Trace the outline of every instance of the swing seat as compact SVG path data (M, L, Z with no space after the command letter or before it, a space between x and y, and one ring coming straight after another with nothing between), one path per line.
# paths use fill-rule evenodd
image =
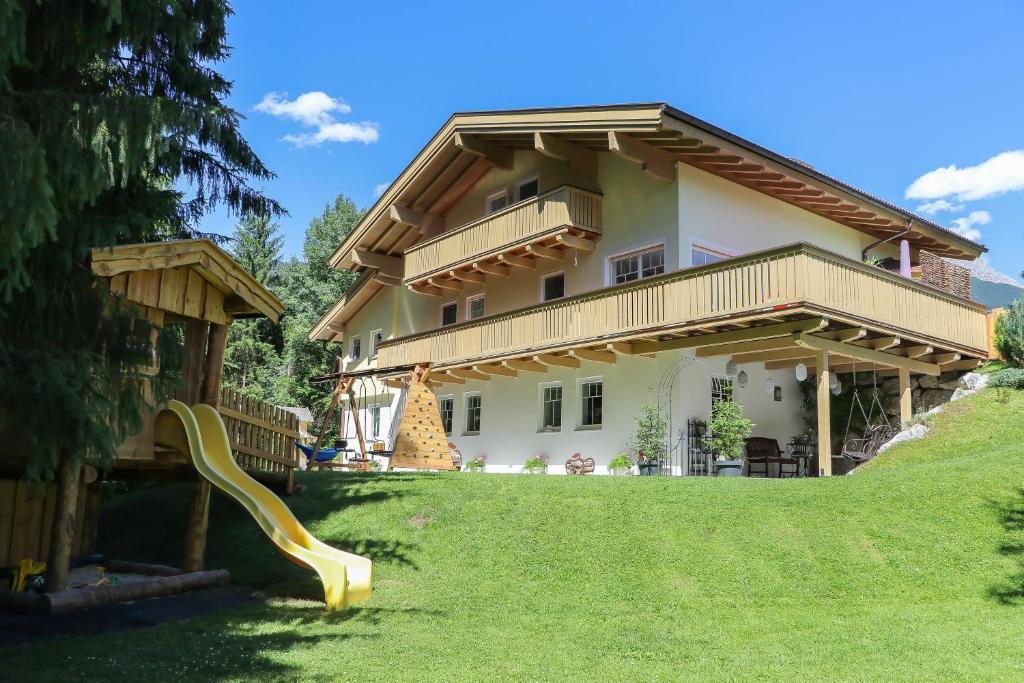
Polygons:
M328 462L335 460L342 449L336 448L321 448L316 457L315 462L319 463ZM313 447L298 443L296 445L308 458L312 458L315 449Z

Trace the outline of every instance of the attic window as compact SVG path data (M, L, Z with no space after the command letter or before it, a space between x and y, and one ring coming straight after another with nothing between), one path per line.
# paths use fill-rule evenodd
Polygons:
M508 205L508 195L507 191L503 190L502 191L494 193L488 196L486 200L486 213L489 214L496 212L504 208Z
M539 193L539 180L536 176L519 183L517 187L517 201L522 201L537 196Z

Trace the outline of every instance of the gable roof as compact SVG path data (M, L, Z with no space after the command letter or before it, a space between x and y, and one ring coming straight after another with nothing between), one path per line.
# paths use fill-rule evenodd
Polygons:
M914 247L952 258L973 259L985 251L985 247L929 220L832 177L794 159L790 159L663 103L629 104L454 113L381 196L330 259L333 266L353 268L352 252L357 247L384 254L399 254L419 239L419 229L393 220L392 205L430 214L444 214L458 198L490 170L491 163L479 147L501 150L535 149L540 136L547 135L594 152L609 152L613 134L665 163L683 162L800 207L880 239L894 236L910 228L906 237ZM480 142L477 150L458 143L466 136Z

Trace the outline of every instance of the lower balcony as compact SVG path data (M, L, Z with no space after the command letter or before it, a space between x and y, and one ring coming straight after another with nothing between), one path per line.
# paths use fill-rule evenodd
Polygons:
M649 354L672 349L714 347L720 344L746 342L803 331L839 345L828 352L876 364L880 368L909 367L911 371L929 373L973 363L987 354L985 306L803 242L684 270L384 342L380 347L378 364L381 369L427 363L434 369L433 378L443 380L447 369L484 375L491 369L497 375L545 364L571 365L577 358L613 361L616 354ZM766 362L779 363L790 359L764 357Z

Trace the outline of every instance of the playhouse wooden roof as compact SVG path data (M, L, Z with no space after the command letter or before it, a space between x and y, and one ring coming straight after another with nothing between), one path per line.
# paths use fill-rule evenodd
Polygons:
M237 317L265 316L275 323L279 321L285 305L228 254L209 239L194 239L152 243L134 244L94 249L92 253L92 271L106 279L112 289L134 303L180 315L225 324Z

